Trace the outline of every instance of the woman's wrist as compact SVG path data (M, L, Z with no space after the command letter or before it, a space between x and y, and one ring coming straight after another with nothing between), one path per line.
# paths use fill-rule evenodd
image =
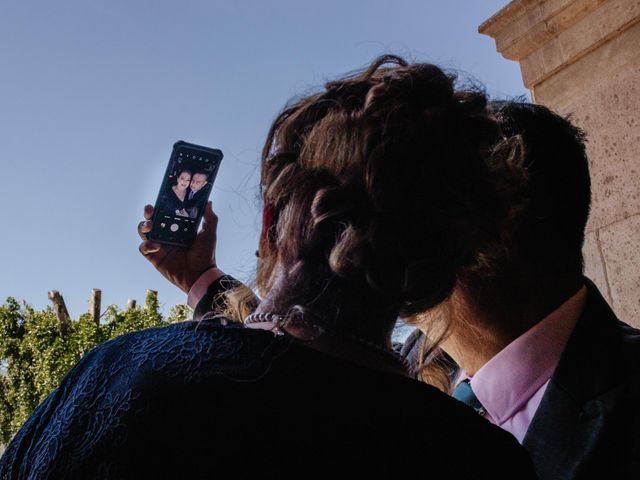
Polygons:
M220 270L217 266L213 265L203 272L192 284L188 291L187 303L191 308L195 309L200 300L206 293L209 286L225 274L222 270Z

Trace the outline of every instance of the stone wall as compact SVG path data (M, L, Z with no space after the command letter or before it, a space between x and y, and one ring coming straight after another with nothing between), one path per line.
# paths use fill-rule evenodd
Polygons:
M594 280L621 319L640 328L640 31L640 0L514 0L479 27L479 32L495 38L497 50L507 58L519 62L525 86L531 90L534 101L543 104L564 115L571 115L572 121L587 132L592 185L592 208L585 245L586 274Z

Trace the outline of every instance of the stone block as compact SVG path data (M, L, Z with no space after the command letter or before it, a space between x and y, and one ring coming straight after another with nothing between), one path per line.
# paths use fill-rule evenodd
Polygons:
M495 38L497 50L509 59L532 63L530 56L538 54L545 60L534 62L538 68L532 68L533 65L523 66L523 81L528 88L533 88L558 70L573 62L640 20L640 0L541 0L535 1L521 0L512 2L499 13L480 26L479 31Z
M554 70L565 64L575 61L583 55L596 48L601 44L618 35L626 28L640 19L640 0L610 0L602 4L595 10L586 10L589 14L571 28L559 32L557 37L562 54L560 64L548 66ZM592 3L585 1L580 3L585 4Z
M519 62L521 70L524 86L530 89L534 82L538 79L540 70L541 72L544 68L544 61L542 53L540 49L538 49L533 51ZM535 91L531 90L532 96L535 96Z
M640 328L640 214L603 228L599 232L599 237L609 282L612 305L619 318L632 325Z
M610 296L606 269L601 251L601 247L596 232L590 232L585 237L585 242L583 248L583 252L585 267L585 275L595 283L607 301L611 304L612 300Z
M574 0L568 1L548 0L540 6L542 11L542 15L549 28L550 34L558 34L571 26L600 5L608 0Z
M512 23L516 20L539 5L544 0L515 0L510 2L504 7L481 24L478 28L478 32L495 38L501 35L506 31L508 35L513 33L516 29L509 28Z
M497 50L506 58L514 60L521 60L535 50L540 48L586 16L601 4L610 0L518 0L512 2L506 7L484 23L479 28L479 32L495 38Z

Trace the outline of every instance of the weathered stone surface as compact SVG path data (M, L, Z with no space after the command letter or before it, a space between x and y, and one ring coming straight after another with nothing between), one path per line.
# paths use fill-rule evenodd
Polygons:
M529 88L533 88L558 70L576 61L636 22L640 19L640 0L540 0L536 2L527 1L513 2L522 4L519 16L514 17L502 16L498 21L491 23L491 19L480 27L480 32L488 34L495 38L498 51L509 59L520 61L525 85Z
M601 246L596 233L593 232L586 235L583 249L583 253L585 262L585 275L593 281L610 304L612 301L610 295L606 269L601 251Z
M573 122L585 130L588 136L587 151L589 156L592 181L592 209L588 231L592 231L640 212L640 48L634 46L640 45L640 22L580 60L568 66L535 88L535 100L565 115L571 115Z
M552 71L551 65L555 65L562 64L563 60L562 52L558 45L557 39L552 39L542 48L535 50L520 61L521 70L524 84L530 89L532 85L544 72Z
M608 275L613 308L623 321L640 328L640 214L621 221L600 230L599 235Z
M591 12L607 0L519 0L511 3L479 27L479 32L495 38L497 50L506 58L514 60L521 60L572 26L580 21Z

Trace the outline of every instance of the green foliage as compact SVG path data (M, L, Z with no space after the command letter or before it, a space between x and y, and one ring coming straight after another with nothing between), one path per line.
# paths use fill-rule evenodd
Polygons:
M70 321L64 330L51 308L39 311L10 297L0 307L0 443L5 445L38 405L55 389L65 375L85 353L104 341L123 334L147 328L164 326L189 318L191 313L186 305L175 305L166 319L161 315L156 292L148 291L144 307L122 310L110 305L97 325L89 313L81 315L77 321Z

